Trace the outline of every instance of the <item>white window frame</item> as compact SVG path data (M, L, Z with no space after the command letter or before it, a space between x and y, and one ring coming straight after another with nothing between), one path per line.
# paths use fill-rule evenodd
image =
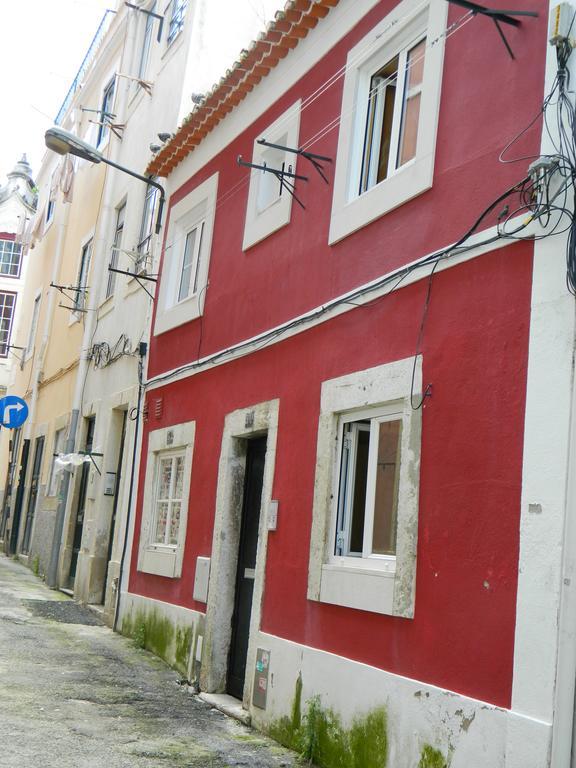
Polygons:
M421 409L413 410L410 397L414 358L407 358L323 382L317 445L317 456L308 581L308 599L379 613L410 618L414 616L420 456ZM343 420L355 421L366 418L383 419L402 418L398 488L396 555L373 555L365 557L335 555L335 548L339 493L339 474L342 444L340 437ZM418 356L414 378L414 400L419 401L422 385L421 360ZM364 537L369 521L365 520Z
M49 477L47 485L46 496L51 497L57 496L59 491L59 481L60 475L56 471L56 459L58 454L64 452L66 440L66 426L62 426L60 427L56 427L53 438L53 447L51 460Z
M24 356L24 360L28 360L32 356L34 348L40 314L41 306L42 291L38 290L34 297L33 310L31 316L31 320L26 348Z
M147 13L143 14L144 18L141 46L139 50L137 77L143 80L146 80L152 47L152 43L154 35L154 23L161 23L155 17ZM144 9L152 13L156 13L156 0L154 0Z
M159 194L158 188L148 183L145 192L140 226L139 241L136 247L138 256L135 262L135 272L140 273L149 269L152 267L152 248L154 233L155 215Z
M396 555L372 553L372 541L375 506L376 484L376 468L378 439L378 428L381 423L398 420L403 421L402 404L398 402L384 406L349 412L340 416L338 427L338 464L336 475L340 483L342 471L344 428L347 423L357 427L356 431L364 430L370 433L370 438L366 490L366 499L362 553L342 555L335 554L338 533L337 526L341 505L343 509L342 515L349 522L352 501L351 496L353 485L348 482L344 500L340 484L337 487L335 496L337 503L336 513L332 517L331 541L333 542L332 554L330 560L338 564L342 556L354 558L356 567L385 567L385 563L395 566ZM355 469L357 444L354 440L349 456L350 465L348 471L348 478ZM344 549L349 550L350 529L348 530ZM357 423L369 419L370 425Z
M73 303L74 309L72 313L72 320L79 320L87 308L88 302L88 281L90 273L94 244L93 235L88 236L81 245L77 277L76 281L75 288L79 289L84 288L84 290L74 292ZM84 278L84 286L81 285Z
M171 208L162 268L158 305L154 333L158 335L200 317L203 313L207 287L218 184L218 172L196 188L188 195ZM196 290L182 299L178 298L188 235L197 228L201 228L201 243L196 237L196 244L199 248L197 255Z
M177 579L181 576L186 534L195 432L195 422L191 421L149 432L148 449L143 499L142 519L138 563L138 570L144 572ZM184 453L184 471L178 540L176 545L161 544L154 541L155 535L157 490L160 458Z
M174 451L164 451L158 454L156 458L156 473L154 499L153 519L151 529L151 536L150 540L151 546L172 548L178 546L165 540L160 542L156 535L158 520L158 508L161 503L168 503L168 513L167 517L165 539L169 534L172 522L172 511L174 504L180 504L181 511L182 499L174 496L174 482L175 478L174 467L174 462L179 458L183 459L183 467L185 463L185 451L181 450ZM170 486L169 497L160 499L159 496L159 491L161 479L161 463L169 459L171 465Z
M115 268L118 266L126 224L127 200L125 199L115 208L115 222L111 248L109 266ZM108 276L106 282L106 289L104 301L110 299L115 293L118 273L108 270Z
M184 27L186 15L189 3L188 0L171 0L168 8L170 15L169 21L167 27L166 43L167 47L171 46L181 33ZM165 13L165 17L169 14Z
M96 145L98 149L102 149L108 141L110 133L110 129L104 113L110 113L113 111L117 93L117 89L116 74L114 73L110 79L106 83L102 91L100 111L99 117L97 116L98 122L102 124L97 125ZM109 104L106 103L110 89L112 92L111 99Z
M258 243L290 222L292 207L292 195L284 188L275 201L263 208L259 205L260 187L263 180L270 181L271 173L260 170L252 169L250 173L250 181L243 241L243 251ZM257 143L259 139L264 139L268 142L296 149L298 149L301 105L301 99L292 105L271 125L263 131L254 142L252 158L252 163L258 165L271 164L266 162L268 156L273 155L275 167L296 173L298 155L286 152L282 153ZM280 192L280 181L278 187Z
M423 8L420 0L404 0L348 53L344 84L329 237L329 243L333 244L432 187L436 138L439 114L445 38L443 34L446 26L448 4L443 0L432 0ZM405 52L423 39L427 39L421 95L416 153L414 158L392 171L385 179L359 194L359 184L366 123L366 111L372 76L396 56Z
M45 211L44 234L50 226L54 219L57 197L57 186L55 182L55 176L59 169L55 169L51 174Z
M6 340L0 344L0 358L4 359L8 357L10 349L11 338L14 325L14 320L18 295L15 291L2 290L0 292L0 296L2 296L2 301L0 304L0 311L3 312L6 306L6 301L4 297L11 296L13 300L11 310L9 321L9 326L6 332ZM0 322L5 318L0 316ZM0 333L2 332L0 326Z
M0 278L18 279L20 277L22 264L22 247L20 243L4 238L0 238ZM3 271L2 267L5 263L8 267L8 271ZM16 266L16 272L13 274L11 270Z

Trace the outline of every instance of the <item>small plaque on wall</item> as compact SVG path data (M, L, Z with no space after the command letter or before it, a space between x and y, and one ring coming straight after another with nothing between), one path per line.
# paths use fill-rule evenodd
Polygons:
M103 494L109 496L114 496L116 491L116 472L106 472L104 479L104 487Z
M270 661L270 651L265 649L258 648L257 651L253 691L253 705L262 709L266 708Z

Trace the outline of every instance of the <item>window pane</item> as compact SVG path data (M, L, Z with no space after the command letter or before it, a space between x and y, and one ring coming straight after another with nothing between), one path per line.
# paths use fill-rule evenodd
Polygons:
M415 157L416 153L419 120L421 93L424 66L426 39L408 51L406 63L406 77L400 142L398 156L398 168L402 165Z
M181 503L179 502L172 503L171 512L170 528L169 539L168 543L171 545L178 545L178 534L180 521Z
M0 274L12 277L18 277L20 269L21 247L20 245L12 241L0 240Z
M112 249L111 251L109 267L117 268L122 241L125 212L125 203L117 211L117 216ZM109 271L106 295L106 299L113 294L115 289L116 275L117 273Z
M146 21L143 41L139 66L138 74L138 78L145 79L150 50L153 27L154 17L150 15L146 16ZM155 1L149 10L154 13L156 4Z
M395 57L371 77L364 141L360 185L360 194L366 191L387 177L390 152L398 70L398 57Z
M281 184L279 179L275 174L270 171L257 171L258 175L258 183L256 205L257 212L262 213L281 198L282 192ZM258 164L273 169L291 171L285 160L285 151L274 148L268 148L261 155ZM285 147L287 140L287 133L279 138L274 142Z
M161 459L160 464L159 482L158 491L158 500L166 500L170 498L170 489L172 473L172 458L167 458L165 459Z
M192 265L194 257L195 244L197 233L197 228L187 234L184 252L182 267L178 297L178 301L181 301L189 296L192 271Z
M167 520L168 514L168 502L158 502L156 506L157 513L156 526L154 541L156 543L164 544L166 537Z
M394 555L396 550L396 532L398 493L398 485L400 462L400 440L402 421L385 421L379 424L374 519L372 549L373 554Z
M178 456L175 460L175 475L174 488L173 492L172 497L177 500L181 500L182 498L183 485L184 467L184 456Z
M357 435L356 454L352 494L352 504L350 530L349 552L361 554L363 549L363 544L366 498L366 493L370 432L366 429L358 429Z
M10 343L10 338L13 314L15 294L10 293L0 292L0 357L6 357L8 354L8 347Z

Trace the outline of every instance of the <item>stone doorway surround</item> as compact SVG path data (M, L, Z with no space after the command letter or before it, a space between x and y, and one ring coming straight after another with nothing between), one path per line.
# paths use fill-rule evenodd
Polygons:
M272 497L278 424L279 400L272 400L228 413L225 419L219 465L210 579L200 685L202 690L209 693L225 692L231 634L231 621L234 608L236 577L246 460L247 443L249 439L266 435L267 441L254 587L243 701L244 707L248 708L252 690L252 672L255 666L257 639L260 625L265 572L268 530L267 525L267 510Z

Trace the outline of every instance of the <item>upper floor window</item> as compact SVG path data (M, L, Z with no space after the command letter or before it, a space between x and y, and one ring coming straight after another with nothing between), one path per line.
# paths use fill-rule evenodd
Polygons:
M0 275L5 276L18 278L20 276L21 258L21 245L11 240L0 239Z
M105 87L103 93L100 112L97 140L97 146L99 146L105 141L109 134L109 124L112 120L112 111L114 102L115 88L115 75Z
M205 298L208 285L208 275L218 180L218 174L214 174L170 209L170 218L163 261L155 328L155 333L158 334L199 317L203 312Z
M8 356L16 299L16 293L0 291L0 357L4 358Z
M390 176L396 170L415 157L417 141L420 103L426 44L425 39L408 49L402 51L371 77L365 126L360 174L359 195Z
M170 6L168 14L170 19L168 28L167 43L169 46L179 33L183 27L186 12L188 4L188 0L172 0Z
M52 173L51 177L47 203L46 208L45 225L49 225L54 216L58 186L58 171L56 170Z
M443 0L431 0L425 6L418 0L402 0L374 29L349 52L344 83L329 240L334 243L432 187L436 134L439 113L447 5Z
M87 286L91 260L92 250L92 240L90 239L82 248L76 284L76 290L74 294L74 309L79 312L86 309L87 299Z
M39 291L34 300L32 315L27 344L25 352L25 358L31 357L34 347L39 317L41 298L41 294Z
M269 171L252 169L250 179L243 243L244 250L251 247L290 222L293 197L282 184L278 175ZM252 162L257 165L283 172L296 173L296 155L281 148L298 148L300 115L300 100L293 105L270 126L264 130L254 143ZM268 146L258 142L262 137L268 143L277 146Z
M138 78L145 79L147 71L150 54L153 32L153 27L155 19L153 16L146 14L145 18L146 18L138 68ZM153 2L148 10L153 13L156 8L156 2Z
M116 221L109 265L114 270L117 266L119 257L119 253L121 249L124 226L126 204L122 204L116 211ZM109 270L106 292L106 298L112 296L114 292L116 283L116 272Z
M149 184L146 189L140 229L139 240L137 247L137 251L138 255L136 263L136 271L143 269L147 266L149 266L151 245L154 228L154 215L158 193L158 189Z
M181 301L198 292L198 276L200 255L202 246L202 238L204 227L204 221L201 221L190 230L186 235L185 243L180 271L180 276L177 302Z

